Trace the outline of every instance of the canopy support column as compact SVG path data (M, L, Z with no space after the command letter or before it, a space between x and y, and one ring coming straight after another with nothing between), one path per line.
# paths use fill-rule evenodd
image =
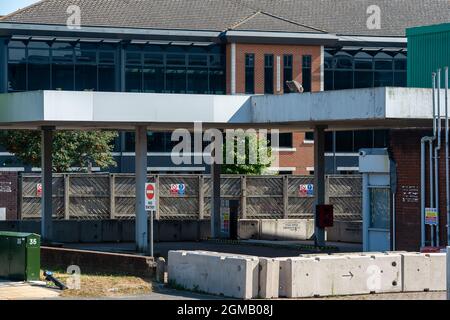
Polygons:
M325 130L326 126L316 126L314 133L314 184L315 202L315 246L325 246L325 229L318 226L319 219L317 209L317 205L321 205L325 204Z
M54 127L41 127L42 134L41 141L41 180L42 186L41 209L41 235L43 243L50 243L53 239L53 225L52 216L53 212L52 199L52 150Z
M147 182L147 126L137 126L135 133L135 149L136 155L135 159L136 187L136 193L135 208L136 212L135 227L135 239L137 252L147 253L148 247L148 214L145 207L145 185Z

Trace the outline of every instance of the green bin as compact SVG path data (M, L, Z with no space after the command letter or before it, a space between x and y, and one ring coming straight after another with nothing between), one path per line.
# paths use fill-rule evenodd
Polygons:
M35 281L40 279L40 236L35 234L27 233L3 232L0 231L0 278L17 281Z

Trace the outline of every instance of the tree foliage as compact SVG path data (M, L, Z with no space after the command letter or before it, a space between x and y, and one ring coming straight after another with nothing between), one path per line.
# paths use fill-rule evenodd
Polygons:
M222 166L222 173L225 174L260 175L267 173L269 167L270 168L273 161L272 152L269 142L266 137L250 133L242 133L235 135L234 139L225 138L228 142L223 144L223 153L224 163ZM233 163L229 163L231 159L234 159Z
M70 168L77 167L82 172L87 172L93 164L102 168L106 168L117 165L112 155L113 146L112 143L117 136L117 132L109 131L56 131L54 135L53 144L53 168L55 172L68 172ZM16 157L25 164L37 167L41 166L41 131L29 131L9 130L0 132L0 144L4 146L8 152L15 154Z

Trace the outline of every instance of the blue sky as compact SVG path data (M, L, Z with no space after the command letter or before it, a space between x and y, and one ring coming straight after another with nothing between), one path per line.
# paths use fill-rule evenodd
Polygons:
M10 13L20 8L23 8L34 3L38 2L38 0L0 0L0 15L5 15Z

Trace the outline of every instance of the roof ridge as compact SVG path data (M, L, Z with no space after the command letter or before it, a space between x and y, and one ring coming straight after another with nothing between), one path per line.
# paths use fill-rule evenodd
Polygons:
M261 13L271 17L299 26L317 31L325 33L329 33L325 30L321 29L307 25L291 20L274 14L265 11L261 11Z
M227 28L227 30L232 30L244 24L260 14L261 14L261 11L257 11L245 17L239 21ZM250 8L248 9L255 10L251 8ZM224 31L226 31L225 29Z
M40 5L45 2L50 0L40 0L37 2L19 9L3 16L0 19L1 20L9 18L24 11L32 8L36 6Z
M252 10L257 10L263 14L270 16L277 19L303 27L307 28L321 32L328 33L328 31L311 26L303 24L293 20L287 19L287 18L270 13L264 10L258 9L252 6L248 3L241 0L236 0L239 4Z

